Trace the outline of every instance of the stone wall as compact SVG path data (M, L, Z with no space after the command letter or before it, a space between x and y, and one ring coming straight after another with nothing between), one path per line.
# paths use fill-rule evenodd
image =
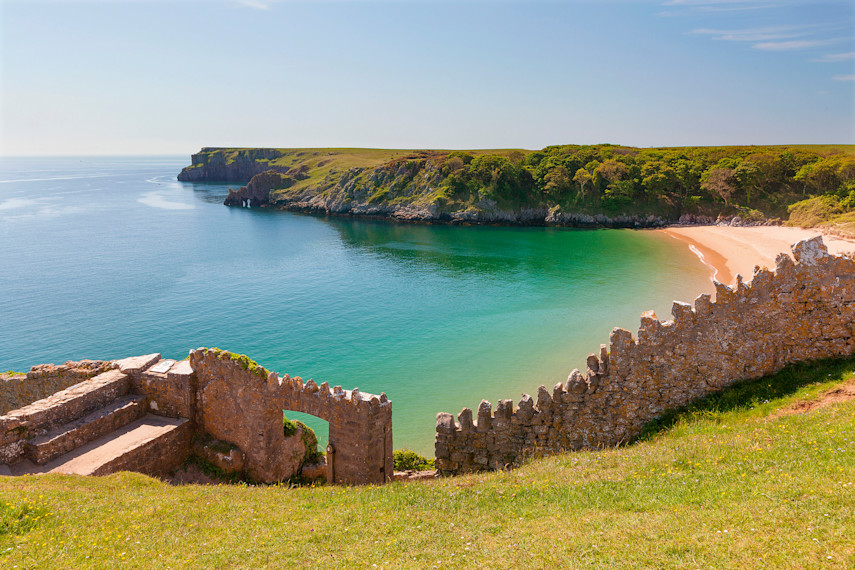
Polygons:
M195 422L196 406L196 395L195 374L188 360L176 361L167 359L162 361L159 354L151 354L122 360L117 362L119 369L130 376L132 392L146 396L149 401L149 411L154 414L176 418L186 418Z
M306 451L301 430L287 439L283 432L283 411L292 410L311 414L329 422L328 481L348 484L381 483L391 480L393 471L391 403L384 394L377 396L303 380L270 372L243 356L205 348L192 351L188 360L175 362L155 353L109 362L95 361L69 362L62 366L42 365L13 380L29 378L28 399L44 393L48 395L0 415L0 465L10 465L27 458L40 463L109 433L147 413L182 419L181 428L131 455L119 457L102 467L105 471L126 469L159 475L174 468L193 451L226 471L245 472L255 480L272 483L289 478L299 473ZM12 407L16 401L10 398L3 403ZM87 380L101 369L105 372Z
M32 367L30 371L25 374L0 374L0 416L11 410L23 407L107 370L112 366L110 362L97 360L83 360L78 362L69 361L61 365L44 364Z
M121 471L132 471L158 477L166 476L177 469L187 458L190 453L193 436L192 423L184 419L176 429L165 435L147 442L132 453L120 455L90 474L95 475L104 475Z
M244 453L247 473L255 479L270 482L289 477L295 472L304 450L289 446L283 434L282 418L284 410L308 413L327 421L329 425L329 442L333 451L327 457L333 483L383 483L391 480L393 472L392 449L392 405L385 395L361 394L358 389L344 390L338 386L331 389L326 382L318 386L312 379L305 383L298 377L282 376L223 351L199 349L190 353L190 363L196 375L196 421L199 429L219 440L234 444Z
M0 464L8 464L23 458L27 442L45 434L54 428L68 423L112 402L128 393L129 385L128 377L119 371L111 369L89 380L79 382L70 387L23 407L15 409L0 417Z
M608 343L588 357L585 373L573 369L566 382L549 389L541 385L536 400L525 393L515 409L512 400L500 400L494 412L490 402L482 401L476 413L465 407L456 418L446 412L437 415L435 455L438 471L449 474L496 469L518 464L528 453L547 453L622 444L636 437L644 425L670 409L677 408L741 380L761 377L778 371L788 364L830 357L850 356L855 348L855 261L849 258L829 256L820 236L793 246L795 264L788 255L779 255L775 272L757 267L749 284L738 275L735 289L716 282L716 302L708 295L700 295L692 305L675 302L672 309L674 319L663 323L651 311L642 315L637 339L627 330L614 328Z

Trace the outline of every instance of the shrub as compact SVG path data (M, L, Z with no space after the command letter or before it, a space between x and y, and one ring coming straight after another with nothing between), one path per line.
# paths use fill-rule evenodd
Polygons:
M297 423L288 419L283 412L283 433L286 438L291 437L296 434L298 428Z
M416 471L426 470L435 468L434 463L434 459L429 459L408 449L401 449L393 452L393 456L394 470L399 471L407 471L411 470Z
M807 227L811 227L823 222L829 221L835 216L843 213L837 198L832 195L823 195L804 200L788 206L789 216L789 225L797 225Z
M301 462L302 465L316 463L324 454L318 450L318 440L314 431L304 423L298 420L290 420L283 414L283 433L286 438L292 437L296 434L298 429L302 430L301 439L306 448L305 453Z

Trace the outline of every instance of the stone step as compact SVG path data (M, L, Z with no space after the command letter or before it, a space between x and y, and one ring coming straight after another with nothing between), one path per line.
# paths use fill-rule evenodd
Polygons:
M85 475L105 475L120 471L137 471L152 475L163 475L177 468L189 455L192 435L192 424L185 418L176 419L147 414L141 418L109 434L90 442L43 465L38 465L27 459L18 462L10 466L10 474L15 476L24 474L59 473Z
M108 434L144 416L146 397L137 395L122 396L106 406L78 419L55 428L44 434L28 441L25 447L25 456L38 465L42 465L91 441Z
M129 379L127 375L118 370L110 370L90 379L81 382L22 408L10 411L2 420L19 430L23 437L30 438L41 435L60 425L71 422L97 409L107 405L118 397L126 395L129 391Z

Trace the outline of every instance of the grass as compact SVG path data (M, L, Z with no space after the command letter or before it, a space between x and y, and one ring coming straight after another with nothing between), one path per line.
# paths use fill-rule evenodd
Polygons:
M268 375L268 371L252 359L245 355L223 350L215 347L212 348L204 349L205 351L213 354L218 358L222 360L231 360L237 362L243 370L246 370L262 379L266 379Z
M845 206L837 196L827 195L822 195L806 199L790 206L789 210L790 216L785 225L801 227L818 227L839 234L844 237L855 238L855 211L850 210L851 206Z
M287 189L277 191L284 196L297 195L309 188L315 187L327 177L341 174L352 168L373 168L395 160L423 152L444 154L451 151L447 150L385 149L351 148L280 148L275 149L283 153L281 157L267 161L270 166L298 167L305 164L308 168L308 178L299 181ZM520 149L483 149L465 151L474 156L489 154L496 154L504 156L514 152L532 152ZM235 149L217 149L225 153L227 162L232 161L238 152L253 149Z
M775 376L741 385L668 417L647 431L643 441L623 448L565 454L534 461L515 471L382 486L301 488L232 486L214 487L172 487L139 474L123 473L97 479L55 475L0 479L0 505L37 504L45 514L23 532L0 534L0 565L4 568L71 568L90 567L169 568L350 567L429 568L433 567L502 568L683 568L782 567L839 568L855 566L855 400L801 414L781 415L779 409L813 397L853 376L855 360L800 365Z

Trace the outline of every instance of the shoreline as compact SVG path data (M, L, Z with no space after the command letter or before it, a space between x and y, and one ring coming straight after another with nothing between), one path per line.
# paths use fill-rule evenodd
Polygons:
M653 230L686 243L689 248L710 270L712 279L728 285L735 284L737 274L741 274L746 282L752 279L755 265L772 269L776 267L775 259L781 252L792 257L791 246L799 241L822 235L829 252L836 255L847 254L855 255L855 241L828 234L817 229L810 229L781 226L749 226L743 227L721 226L674 226L666 228Z
M685 243L690 250L710 271L710 282L717 281L729 286L736 284L736 275L741 275L746 283L752 280L755 266L775 270L777 257L781 252L792 258L791 246L800 241L822 235L829 253L836 255L847 254L855 256L855 239L845 238L833 233L819 229L775 225L741 226L717 225L685 225L672 221L631 216L621 216L593 221L586 220L582 223L557 223L544 220L472 219L401 217L387 213L347 212L334 212L314 207L276 204L268 204L265 208L324 218L346 218L409 225L427 225L505 227L547 227L585 230L608 229L628 229L640 231L651 231Z

